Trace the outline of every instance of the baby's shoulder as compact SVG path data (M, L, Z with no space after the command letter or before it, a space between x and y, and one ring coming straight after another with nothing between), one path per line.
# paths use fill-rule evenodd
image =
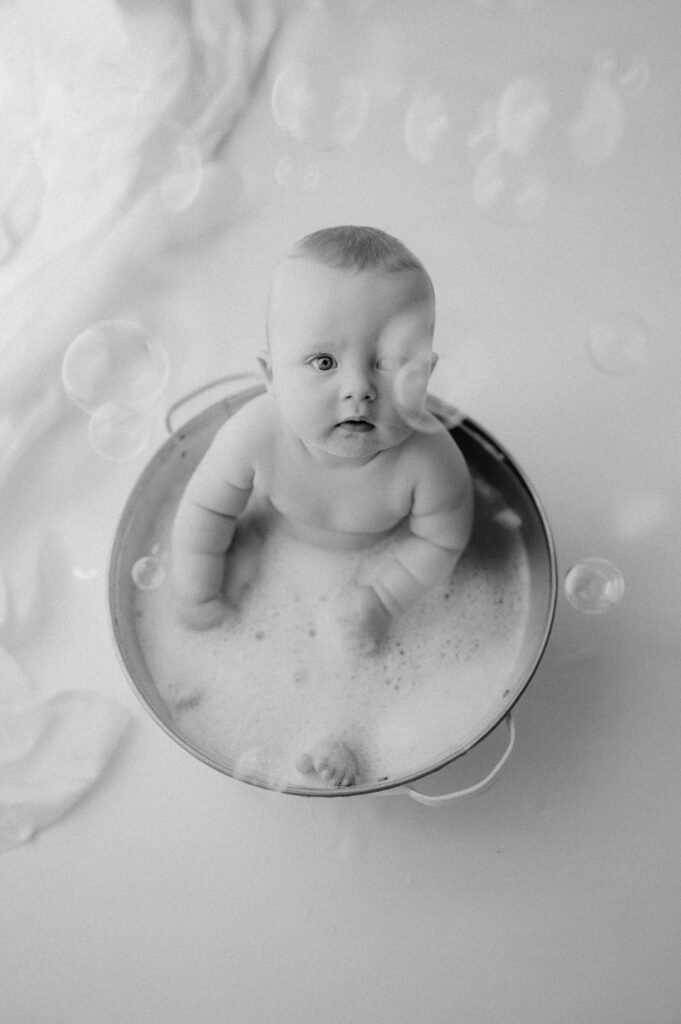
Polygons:
M266 393L249 400L228 418L216 434L215 444L230 447L240 444L244 444L250 447L257 446L261 443L267 443L272 435L276 432L276 424L277 412L276 403L270 394Z
M450 469L454 470L465 463L461 452L453 437L444 427L440 429L435 429L431 431L414 431L404 444L404 458L416 467L434 467L445 470Z
M414 484L414 494L433 497L437 496L453 498L470 488L470 475L466 461L459 447L450 433L444 428L431 432L416 432L409 438L405 453L407 464L410 468L409 475Z

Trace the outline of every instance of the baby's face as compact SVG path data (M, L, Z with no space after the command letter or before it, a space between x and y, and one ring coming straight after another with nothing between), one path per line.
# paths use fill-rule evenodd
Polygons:
M399 445L413 430L399 413L394 388L406 371L410 377L410 404L424 401L427 381L435 360L431 350L434 321L434 301L430 282L422 271L414 269L390 272L381 270L338 270L304 258L287 259L277 271L270 301L269 350L263 357L271 394L276 395L284 421L313 454L365 461L384 449ZM417 372L422 394L414 394L414 366Z

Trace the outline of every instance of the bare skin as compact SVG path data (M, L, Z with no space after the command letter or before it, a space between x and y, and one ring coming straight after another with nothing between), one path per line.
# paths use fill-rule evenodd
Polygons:
M425 433L412 429L435 358L431 350L434 314L431 284L421 271L337 270L307 259L286 259L276 275L270 303L269 348L260 358L269 392L250 402L225 423L189 483L178 508L172 534L173 580L181 616L195 628L211 628L229 612L230 596L224 589L226 552L232 547L238 522L256 485L295 537L309 544L348 549L366 547L399 529L399 542L369 585L349 585L322 622L330 640L360 658L376 654L393 621L450 574L468 541L472 522L472 486L464 458L444 427ZM333 786L358 781L355 754L332 737L322 737L319 746L300 757L301 770ZM410 398L415 416L405 416L395 397L395 378L401 370L426 366L427 373L411 374ZM250 552L251 569L257 569L256 544Z

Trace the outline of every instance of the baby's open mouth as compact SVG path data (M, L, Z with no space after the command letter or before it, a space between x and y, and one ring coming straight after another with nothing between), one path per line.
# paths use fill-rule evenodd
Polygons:
M349 418L337 424L338 427L355 432L368 432L374 429L374 424L362 417Z

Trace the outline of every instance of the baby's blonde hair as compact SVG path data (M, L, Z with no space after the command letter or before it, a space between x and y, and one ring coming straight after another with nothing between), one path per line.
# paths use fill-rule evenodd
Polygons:
M418 269L430 279L422 263L399 239L377 228L362 226L342 225L318 230L304 237L293 246L289 256L313 259L336 269L358 270L379 268L388 271Z

